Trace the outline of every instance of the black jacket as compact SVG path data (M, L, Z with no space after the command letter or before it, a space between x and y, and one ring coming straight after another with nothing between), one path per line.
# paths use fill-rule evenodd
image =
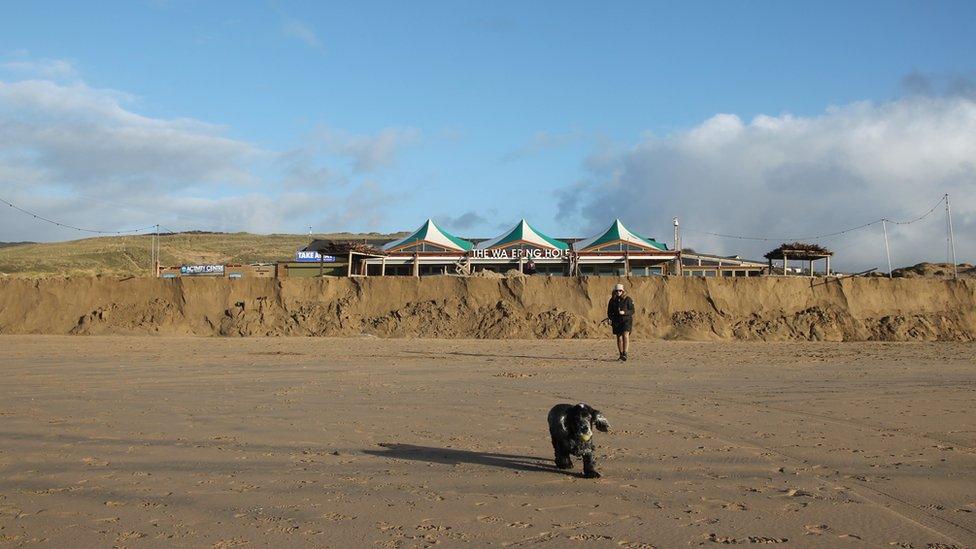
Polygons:
M635 310L634 303L631 297L627 295L621 297L614 295L609 299L607 310L607 316L614 325L632 321ZM618 312L621 310L625 311L623 315Z

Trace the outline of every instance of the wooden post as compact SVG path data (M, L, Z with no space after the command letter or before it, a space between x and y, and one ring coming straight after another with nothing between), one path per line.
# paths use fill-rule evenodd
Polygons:
M773 263L771 258L768 258L768 266L767 275L771 276L773 273L772 274Z
M347 277L351 277L352 275L352 253L351 250L348 254L347 273Z
M414 277L418 277L420 276L419 269L419 256L415 251L414 255L413 268L413 275Z
M386 257L384 256L381 260L381 271L380 275L385 277L385 271Z
M325 276L324 275L324 256L321 251L319 252L320 258L320 264L319 277Z
M830 255L826 256L826 265L825 276L830 276Z
M624 257L625 263L625 269L624 276L630 276L631 272L630 271L629 252L625 252L625 259Z
M783 264L784 276L788 275L787 274L788 261L786 252L784 250L783 255Z
M813 261L811 258L808 262L808 264L809 276L812 277L814 276L813 267Z

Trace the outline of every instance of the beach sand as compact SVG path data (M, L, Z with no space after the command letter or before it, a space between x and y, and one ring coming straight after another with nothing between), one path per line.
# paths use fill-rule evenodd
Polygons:
M715 343L635 341L630 362L618 363L610 340L444 340L353 338L254 338L0 336L0 545L101 546L411 546L473 544L570 546L576 543L617 547L672 547L718 543L786 543L798 546L973 546L976 542L976 345L961 343ZM595 435L602 479L587 479L553 468L545 414L554 403L585 401L605 412L614 431Z

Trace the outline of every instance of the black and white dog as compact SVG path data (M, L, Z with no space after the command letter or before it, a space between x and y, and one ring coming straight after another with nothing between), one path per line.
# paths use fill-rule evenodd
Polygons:
M593 454L595 448L591 440L593 433L592 428L605 432L609 432L610 426L606 418L597 410L584 403L574 405L570 404L557 404L550 411L548 415L548 421L552 444L554 449L556 466L561 469L569 469L573 467L571 456L581 457L583 461L583 477L588 478L597 478L601 476L595 469L595 458Z

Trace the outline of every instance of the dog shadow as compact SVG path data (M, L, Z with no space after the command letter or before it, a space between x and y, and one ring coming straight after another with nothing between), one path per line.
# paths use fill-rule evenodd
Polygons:
M431 447L397 443L379 443L383 450L365 450L364 454L387 458L420 461L450 465L456 465L464 463L495 467L519 471L557 473L569 475L575 475L571 470L562 470L555 467L551 460L532 456L472 451L449 448Z

